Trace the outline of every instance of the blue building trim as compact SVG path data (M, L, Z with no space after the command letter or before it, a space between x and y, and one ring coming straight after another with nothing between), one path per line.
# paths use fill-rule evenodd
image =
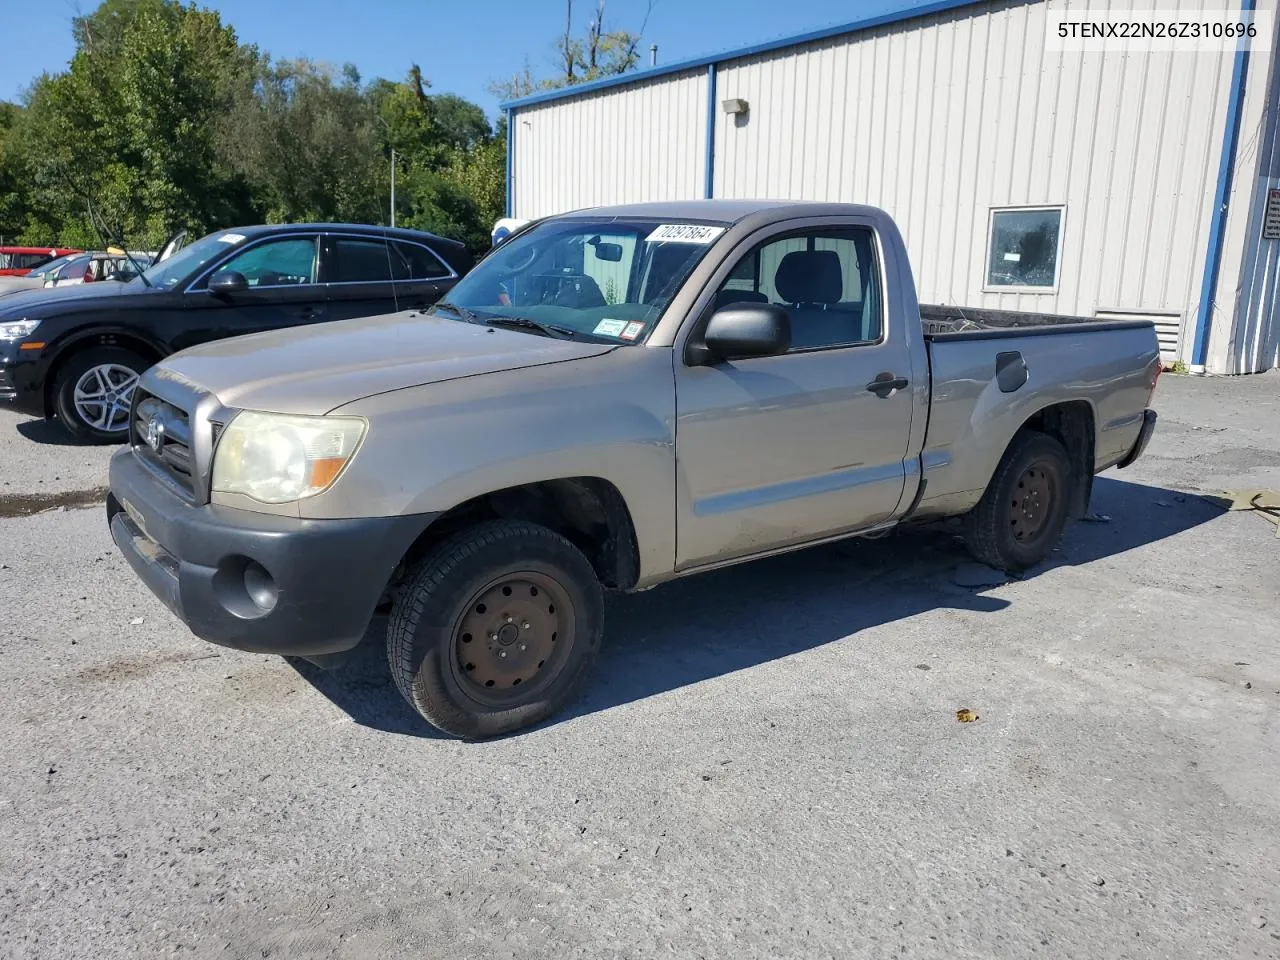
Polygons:
M704 198L711 199L714 195L715 126L716 118L716 63L709 63L707 67L707 109L705 141Z
M986 0L930 0L911 3L897 10L823 28L805 33L746 46L641 71L615 76L505 102L500 106L508 111L629 84L640 83L660 77L699 69L732 60L870 29L928 15L979 4Z
M1249 56L1246 43L1243 39L1238 46L1234 62L1217 186L1214 198L1214 207L1191 357L1191 366L1201 368L1206 364L1213 309L1220 272L1227 220L1229 197L1233 179L1241 116L1243 111ZM1256 0L1243 0L1242 13L1252 13L1256 7Z
M505 212L507 217L512 217L514 213L513 176L515 133L513 111L509 108L505 109L506 122L506 175Z

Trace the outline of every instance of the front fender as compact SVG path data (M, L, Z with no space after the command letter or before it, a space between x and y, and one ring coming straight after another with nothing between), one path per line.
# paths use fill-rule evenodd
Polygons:
M340 407L333 413L361 415L369 421L369 431L356 459L331 491L302 503L305 517L413 515L444 512L477 496L519 485L569 477L596 477L614 484L626 503L636 530L641 582L670 572L674 562L675 534L674 383L670 348L631 347L597 357L466 378L384 394Z

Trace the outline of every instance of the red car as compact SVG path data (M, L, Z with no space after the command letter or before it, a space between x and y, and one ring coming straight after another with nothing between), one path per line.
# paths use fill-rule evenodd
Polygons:
M57 257L81 252L75 249L43 247L17 246L0 246L0 276L24 276L31 270Z

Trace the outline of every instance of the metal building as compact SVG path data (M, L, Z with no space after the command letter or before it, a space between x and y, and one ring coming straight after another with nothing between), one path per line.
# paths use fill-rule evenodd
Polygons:
M1084 6L1064 0L939 0L841 26L508 102L508 216L530 218L598 204L705 197L757 197L856 201L882 206L898 220L911 253L923 302L1113 317L1148 317L1155 320L1166 358L1214 373L1247 373L1280 366L1280 67L1275 0L1244 0L1243 9L1269 13L1270 50L1141 54L1054 51L1045 40L1050 15L1151 11L1153 4L1122 0ZM1180 7L1192 15L1204 6L1182 0Z

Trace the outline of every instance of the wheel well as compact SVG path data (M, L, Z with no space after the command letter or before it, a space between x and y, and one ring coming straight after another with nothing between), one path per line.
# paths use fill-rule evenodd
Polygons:
M1084 516L1088 511L1094 476L1096 430L1092 408L1087 401L1070 401L1049 406L1037 412L1024 423L1020 430L1040 432L1053 437L1061 443L1067 452L1072 468L1069 516L1077 518Z
M131 335L104 332L84 337L67 346L55 357L44 382L44 407L46 416L51 415L54 409L53 397L56 384L61 371L72 359L88 350L104 347L116 347L133 351L147 361L149 365L153 365L163 358L162 353L145 340Z
M461 503L435 519L410 547L393 577L393 583L407 575L412 566L436 545L460 530L492 519L521 519L544 526L562 535L582 551L605 586L622 589L632 587L639 577L639 555L634 526L623 496L611 482L595 477L576 477L549 480L507 488L487 493Z

